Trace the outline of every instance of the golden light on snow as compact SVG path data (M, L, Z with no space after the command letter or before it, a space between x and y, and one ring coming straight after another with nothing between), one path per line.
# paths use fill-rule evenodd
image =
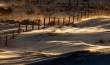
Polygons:
M63 53L58 53L46 52L42 52L42 54L49 55L58 55Z
M92 20L90 19L102 18L110 18L110 16L92 16L94 17L86 18L82 18L81 21Z
M5 52L1 52L0 55L0 59L5 58L10 58L17 57L21 56L13 51L3 51Z
M6 6L6 4L4 4L0 3L0 7Z
M100 45L96 45L94 47L91 47L85 50L90 50L90 51L100 51L100 52L107 52L109 50L110 46L100 46ZM106 51L103 51L103 50L106 50ZM101 49L102 51L100 51ZM108 49L108 50L105 49Z

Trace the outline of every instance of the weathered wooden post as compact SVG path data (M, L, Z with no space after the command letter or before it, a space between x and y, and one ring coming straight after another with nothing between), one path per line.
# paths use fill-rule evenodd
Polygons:
M73 16L73 20L72 24L74 24L75 16Z
M20 30L21 26L19 21L18 26L19 26L18 29L18 34L22 33L21 32Z
M77 15L77 23L79 20L79 15Z
M69 20L68 24L70 25L71 21L71 19L69 15Z
M34 21L32 21L32 30L34 30Z
M93 15L98 16L98 14L95 10L93 14Z
M44 20L44 29L46 27L45 24L45 17Z
M99 15L99 11L97 9L96 14L98 17Z
M103 15L103 6L101 9L101 15Z
M81 12L81 20L83 17L83 12Z
M83 12L83 18L85 18L85 12Z
M5 46L8 46L8 35L6 35L5 39L6 37L5 42Z
M109 11L107 11L107 16L109 16Z
M96 16L98 16L98 12L99 13L97 9L96 14Z
M49 18L49 25L50 23L50 16Z
M103 14L105 17L105 10L104 8L103 11L104 14Z
M108 10L108 16L110 16L110 12Z
M84 16L86 19L86 12L84 12Z
M40 28L40 19L38 22L38 31Z
M89 9L87 12L88 16L86 17L89 18Z
M90 11L90 14L92 18L92 11Z
M65 25L65 18L63 18L63 25Z
M2 38L0 35L0 40L1 42Z
M55 24L55 20L56 18L54 16L54 26Z
M108 12L106 8L106 16L108 16Z
M108 16L108 11L106 9L106 16Z
M99 17L100 15L100 9L99 11Z
M60 18L58 18L58 27L60 24Z
M93 18L93 11L91 11L91 14Z

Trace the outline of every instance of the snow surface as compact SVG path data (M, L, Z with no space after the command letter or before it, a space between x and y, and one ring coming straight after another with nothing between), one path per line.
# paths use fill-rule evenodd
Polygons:
M58 26L48 28L39 30L35 30L30 32L25 32L19 35L13 40L11 42L8 47L2 48L3 50L5 49L4 53L5 51L6 52L10 55L0 57L0 59L5 62L0 62L0 64L9 64L7 63L14 64L23 64L30 63L30 62L39 60L40 57L40 60L54 56L66 53L77 51L89 50L95 52L100 52L109 53L110 49L110 19L108 18L98 18L96 19L86 20L86 21L75 24L78 26L76 27L69 27L63 26L65 27L58 28ZM11 60L6 60L8 59L6 58L10 59L10 56L11 58ZM13 55L12 58L11 56L11 52L12 54ZM13 59L12 59L14 57L14 62ZM1 53L3 53L4 52L0 52ZM29 58L30 56L31 58L31 59ZM6 51L11 51L9 52ZM2 59L4 58L5 60ZM1 55L3 54L0 54ZM33 56L34 55L36 56ZM9 62L10 61L12 62Z

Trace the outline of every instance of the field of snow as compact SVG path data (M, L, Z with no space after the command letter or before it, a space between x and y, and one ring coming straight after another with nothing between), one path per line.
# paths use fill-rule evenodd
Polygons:
M99 52L108 53L109 55L110 47L110 19L108 18L95 18L97 19L92 19L81 22L76 24L76 27L74 27L68 26L70 27L64 26L59 28L58 26L47 28L45 29L35 30L28 32L24 32L19 35L13 40L9 43L8 47L1 47L0 56L0 61L4 61L2 62L0 62L0 64L4 64L17 65L18 64L23 65L32 62L40 60L54 57L54 56L66 53L77 51L82 51L87 50L95 52Z

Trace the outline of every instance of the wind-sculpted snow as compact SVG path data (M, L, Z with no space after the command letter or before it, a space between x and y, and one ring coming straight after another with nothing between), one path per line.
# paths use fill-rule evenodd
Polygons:
M96 62L99 63L99 61L105 61L101 63L108 63L109 58L110 46L110 34L109 21L110 19L108 18L96 18L98 19L93 19L85 21L86 22L81 22L76 24L76 27L68 26L63 26L59 28L58 26L50 27L44 29L29 31L31 32L24 32L18 35L17 36L15 39L11 40L7 47L1 47L1 49L2 49L0 53L2 57L0 57L0 61L4 61L2 62L0 62L0 64L6 64L6 65L10 64L14 65L19 64L23 65L28 64L35 62L39 62L40 61L45 63L45 60L50 63L50 61L56 63L58 61L58 65L63 62L65 61L65 65L66 65L66 62L69 63L72 63L78 65L85 64L89 65L88 61L89 62L92 64L93 62L94 64L95 65ZM65 60L65 54L62 59L61 61L58 56L66 53L70 53L70 57L68 58L68 55L67 55L66 59L69 58L67 59L69 60ZM84 51L86 50L90 51L88 52L79 52L77 53L81 53L78 57L75 55L78 55L78 54L74 55L74 52L77 51ZM90 52L99 52L100 53L96 53L96 55L93 53ZM71 53L69 52L73 52L72 58L71 58ZM88 55L88 53L92 54L94 55ZM56 59L53 61L54 58L58 58L59 59ZM2 29L1 33L3 31ZM104 58L106 59L101 59ZM106 55L107 54L109 55ZM48 60L49 59L51 60ZM94 61L91 61L92 60ZM67 64L68 65L70 64Z

